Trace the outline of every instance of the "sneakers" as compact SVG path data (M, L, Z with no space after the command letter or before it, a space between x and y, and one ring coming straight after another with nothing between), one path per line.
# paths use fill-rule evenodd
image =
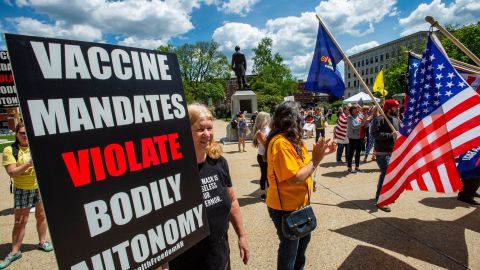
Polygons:
M0 263L0 269L3 269L7 268L10 264L16 260L20 259L22 256L22 255L21 251L16 252L18 253L12 254L14 253L9 253L6 257L3 262Z
M43 243L39 244L38 249L43 251L45 252L49 252L53 250L54 249L52 244L46 241Z

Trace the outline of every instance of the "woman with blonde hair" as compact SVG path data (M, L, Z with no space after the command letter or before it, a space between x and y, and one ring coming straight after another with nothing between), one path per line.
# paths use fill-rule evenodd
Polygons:
M232 183L227 162L221 155L222 151L220 145L214 140L213 131L213 118L212 114L207 107L201 104L192 104L188 106L188 112L200 178L195 181L206 178L215 179L215 185L211 185L214 189L209 190L211 197L217 196L221 198L216 204L207 204L206 209L210 231L210 235L202 240L194 246L171 261L168 266L162 268L177 269L229 269L230 263L230 249L228 239L228 235L229 221L233 226L238 238L238 244L240 252L240 257L246 265L249 258L249 248L238 201L232 187Z
M270 131L269 125L270 121L270 114L266 112L260 112L257 116L254 124L253 131L254 136L253 137L253 145L258 148L257 161L259 165L261 174L260 181L260 189L262 190L261 199L265 200L266 196L265 192L267 181L267 162L262 159L265 151L265 147L266 139Z

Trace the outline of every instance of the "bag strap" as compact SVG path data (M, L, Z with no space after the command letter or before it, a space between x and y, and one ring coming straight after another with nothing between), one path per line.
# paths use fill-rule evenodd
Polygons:
M283 212L283 207L281 199L281 196L279 190L279 183L276 176L275 169L273 166L273 171L277 187L277 192L280 204L281 209ZM308 182L305 184L307 185L307 189L308 203L307 205L310 205L310 191L308 186ZM273 141L272 143L272 147L270 149L270 154L272 154L272 150L274 142L277 140L278 140L278 138Z
M18 158L19 148L18 142L16 142L11 145L12 150L12 154L17 162Z

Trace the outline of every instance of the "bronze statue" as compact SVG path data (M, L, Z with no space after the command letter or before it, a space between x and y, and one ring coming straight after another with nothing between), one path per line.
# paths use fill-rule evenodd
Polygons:
M250 86L246 83L245 74L247 68L245 55L240 51L240 47L236 45L235 49L235 53L232 56L231 64L237 78L237 81L238 89L246 89ZM242 86L243 83L243 88Z

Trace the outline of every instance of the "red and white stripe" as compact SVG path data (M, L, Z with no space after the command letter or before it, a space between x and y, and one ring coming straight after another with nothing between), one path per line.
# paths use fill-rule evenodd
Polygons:
M444 192L457 192L461 187L461 182L455 167L454 157L464 153L473 148L480 145L480 114L480 95L469 87L450 99L430 115L420 121L408 137L400 136L395 143L394 150L387 171L378 202L379 207L393 203L406 188L417 190Z
M337 125L334 131L335 138L339 141L343 142L347 141L348 144L347 137L347 118L345 114L343 112L337 120Z
M465 81L478 93L480 94L480 75L476 74L460 73L460 74Z

